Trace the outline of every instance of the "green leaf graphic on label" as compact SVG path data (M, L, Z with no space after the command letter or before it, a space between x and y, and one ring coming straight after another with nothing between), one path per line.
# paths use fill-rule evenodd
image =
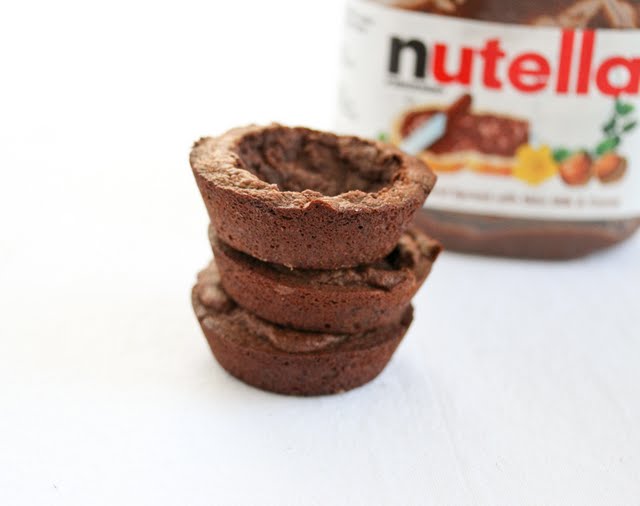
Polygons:
M620 143L620 137L616 136L612 137L606 139L599 144L596 149L596 154L601 155L614 150Z
M378 134L377 139L380 141L387 142L389 139L388 133L382 132Z
M623 116L628 114L634 111L634 107L632 104L623 102L621 101L617 101L616 104L616 111L619 115Z
M623 127L623 132L628 132L632 130L637 126L638 122L636 121L631 121L633 122L629 123Z
M603 132L606 134L610 134L614 131L616 124L615 117L603 126Z
M553 157L556 162L560 163L564 161L572 155L571 151L565 148L558 148L553 151Z

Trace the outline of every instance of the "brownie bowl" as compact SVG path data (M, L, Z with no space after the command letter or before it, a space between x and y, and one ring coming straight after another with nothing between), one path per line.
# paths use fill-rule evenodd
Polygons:
M275 264L262 262L232 248L218 238L211 226L209 232L212 247L224 290L237 304L264 319L277 324L302 330L352 334L387 325L400 319L415 294L425 280L441 250L439 243L413 228L407 229L392 252L377 262L352 268L330 270L294 270Z
M387 144L358 138L274 124L266 127L252 126L234 129L218 137L202 139L195 143L190 156L190 163L212 224L218 237L231 247L260 260L293 268L312 269L337 269L375 262L389 254L435 184L436 177L424 163Z
M409 305L398 320L382 327L356 334L318 333L301 331L278 326L261 319L234 303L222 289L215 263L211 264L198 275L198 281L192 292L193 307L202 329L213 353L220 365L231 374L246 383L261 389L283 394L305 396L331 394L356 388L374 379L386 366L412 321L413 309Z

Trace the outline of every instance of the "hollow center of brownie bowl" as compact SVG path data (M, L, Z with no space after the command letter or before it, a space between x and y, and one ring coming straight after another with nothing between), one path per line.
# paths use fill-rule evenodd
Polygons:
M234 150L247 170L263 181L272 184L276 184L281 191L301 192L305 190L311 190L329 197L356 190L368 193L374 193L391 184L403 164L399 156L390 156L374 143L352 137L339 137L332 134L299 128L276 127L261 130L244 135L238 142Z

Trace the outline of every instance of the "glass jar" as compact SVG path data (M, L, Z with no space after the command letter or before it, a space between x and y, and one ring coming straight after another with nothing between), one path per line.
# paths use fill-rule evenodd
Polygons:
M439 183L416 221L426 232L442 241L447 249L486 254L549 259L575 258L615 244L631 236L640 225L640 127L636 128L640 114L640 0L350 0L348 6L341 80L338 129L344 132L388 140L420 157L438 173Z

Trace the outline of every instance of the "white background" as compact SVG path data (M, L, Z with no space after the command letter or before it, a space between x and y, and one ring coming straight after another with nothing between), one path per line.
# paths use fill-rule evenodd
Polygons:
M196 271L209 260L205 212L187 163L190 145L198 136L218 133L234 125L275 120L329 129L333 123L342 3L286 1L80 2L58 1L3 4L0 24L0 505L344 505L640 505L640 237L608 252L570 263L523 262L444 254L416 300L417 320L388 368L376 382L345 395L312 399L286 398L252 389L227 376L212 358L190 308L189 295Z

